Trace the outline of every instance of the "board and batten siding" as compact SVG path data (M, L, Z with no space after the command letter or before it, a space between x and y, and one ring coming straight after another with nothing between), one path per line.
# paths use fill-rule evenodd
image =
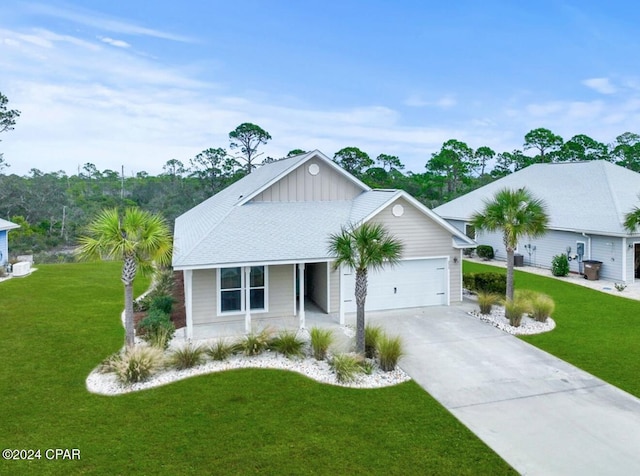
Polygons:
M361 188L331 167L321 161L311 160L291 172L252 199L252 201L274 201L285 202L318 201L350 200L362 192ZM317 167L318 173L313 176L309 171L312 166Z
M244 313L217 315L217 269L208 269L206 270L194 270L192 281L192 317L194 325L200 325L221 322L244 321ZM293 281L293 265L288 265L268 266L268 312L253 312L254 317L261 319L275 317L289 317L293 315L293 302L294 298Z
M333 269L333 263L328 263L330 270L330 309L327 311L330 313L338 312L340 308L340 278L341 274L339 269Z
M453 257L460 261L460 250L453 248L452 243L452 234L412 205L406 200L399 198L387 206L371 219L371 222L380 223L396 238L403 242L404 248L402 259L437 257L449 257L449 294L451 302L459 302L462 297L461 289L462 283L460 264L452 267ZM405 211L401 216L394 216L392 210L395 205L401 205Z

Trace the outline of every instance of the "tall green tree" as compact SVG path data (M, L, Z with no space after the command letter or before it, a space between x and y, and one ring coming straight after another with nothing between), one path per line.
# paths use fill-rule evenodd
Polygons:
M579 134L574 136L569 140L563 144L558 154L558 161L567 161L571 162L576 161L603 160L609 160L609 153L606 145L597 141L586 135Z
M353 175L361 177L368 168L375 164L368 154L356 147L345 147L334 154L333 160L344 169Z
M640 135L630 132L626 132L615 138L616 142L611 147L611 155L613 159L617 164L637 172L640 172Z
M17 119L20 116L21 112L17 110L8 110L8 99L5 95L0 92L0 133L8 131L13 129ZM4 160L3 156L0 152L0 171L9 166Z
M246 162L246 172L250 174L256 166L254 162L256 158L263 154L257 152L258 147L265 144L272 139L271 135L259 126L251 123L244 123L237 126L234 130L229 133L230 149L240 149L241 155L237 157Z
M168 225L162 217L134 207L129 207L122 214L116 209L105 209L88 225L87 234L79 239L78 258L85 260L123 260L121 279L124 286L126 346L131 347L135 346L135 337L133 314L133 283L138 271L144 275L152 272L155 265L165 266L170 264L172 251L172 236Z
M526 150L535 149L537 153L533 160L533 163L549 163L554 161L556 153L560 150L563 144L563 140L561 136L555 134L547 128L538 128L528 132L523 139L525 139L523 149Z
M471 174L476 166L476 161L474 151L466 143L453 139L445 142L438 153L434 153L429 161L426 165L427 170L439 176L443 177L443 181L446 186L446 193L449 198L455 196L459 191L462 185L469 182Z
M397 156L386 154L379 154L375 161L383 166L381 167L389 172L393 169L400 170L404 169L404 165Z
M228 155L225 149L221 148L209 148L196 155L190 162L191 176L196 177L200 180L207 196L211 196L225 187L228 183L230 178L240 165L234 158Z
M475 161L477 165L480 169L479 174L481 176L485 175L485 170L488 162L496 156L496 152L488 146L483 146L478 148L475 152Z
M536 198L525 188L514 190L506 188L498 191L492 199L485 201L483 210L473 214L470 221L476 230L502 231L504 243L507 255L507 277L506 298L513 301L514 291L514 252L520 239L525 236L535 237L543 235L546 231L549 220L545 203L541 200Z
M368 270L380 269L387 265L394 265L400 260L403 249L403 243L391 236L382 224L365 223L356 228L342 228L341 232L330 236L329 241L329 251L335 258L334 265L335 269L344 264L355 271L355 293L357 313L356 324L356 352L364 355L365 347L365 307L367 292Z

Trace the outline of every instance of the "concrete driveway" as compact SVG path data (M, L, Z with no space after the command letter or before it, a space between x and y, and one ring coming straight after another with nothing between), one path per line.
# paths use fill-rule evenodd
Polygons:
M367 322L382 325L389 333L402 336L408 354L401 360L401 366L409 375L521 474L534 475L623 475L640 474L640 400L553 356L466 314L474 306L469 303L459 305L367 314Z

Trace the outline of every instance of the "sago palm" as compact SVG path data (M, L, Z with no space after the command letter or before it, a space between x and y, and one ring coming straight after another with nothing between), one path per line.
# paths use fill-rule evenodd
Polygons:
M355 271L355 293L357 314L356 323L356 353L365 354L365 305L367 293L368 269L376 270L388 265L393 265L398 262L402 254L403 246L401 242L392 237L381 224L365 223L356 228L342 228L341 232L330 236L329 241L329 252L335 257L334 268L345 265Z
M133 283L138 271L142 274L146 274L152 271L154 264L168 265L171 259L172 241L170 230L166 222L161 216L133 207L126 209L122 215L115 209L105 209L88 225L87 234L79 239L78 258L86 260L123 260L123 266L121 276L125 291L125 323L126 345L131 348L134 344L133 299Z
M525 188L514 190L505 188L498 191L491 200L485 201L484 208L479 212L474 213L471 219L471 224L477 229L484 229L488 231L502 231L504 243L507 255L507 271L506 298L513 301L514 285L514 252L520 239L524 236L536 237L545 234L549 220L545 203L541 200L536 198Z

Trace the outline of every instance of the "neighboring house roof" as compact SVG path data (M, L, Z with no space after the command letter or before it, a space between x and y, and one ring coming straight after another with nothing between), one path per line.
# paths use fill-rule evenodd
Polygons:
M327 157L318 151L308 153L261 166L250 174L177 218L175 223L173 266L179 268L213 267L222 264L308 262L332 259L328 252L328 240L331 233L338 233L342 227L356 225L369 219L388 204L401 196L410 201L455 236L459 235L456 247L467 247L475 244L454 228L403 191L395 190L373 190L343 170ZM361 192L351 200L301 201L284 202L274 201L251 201L251 199L310 159L320 160L337 171L358 187Z
M513 173L438 207L433 210L445 219L468 221L473 213L482 209L485 201L490 200L498 190L505 188L515 189L526 187L535 197L545 201L550 219L548 229L581 232L614 236L628 236L628 232L624 229L624 215L640 204L640 174L606 161L591 161L551 164L535 164Z
M20 228L20 225L18 225L9 221L2 219L0 219L0 231L9 230L13 229Z

